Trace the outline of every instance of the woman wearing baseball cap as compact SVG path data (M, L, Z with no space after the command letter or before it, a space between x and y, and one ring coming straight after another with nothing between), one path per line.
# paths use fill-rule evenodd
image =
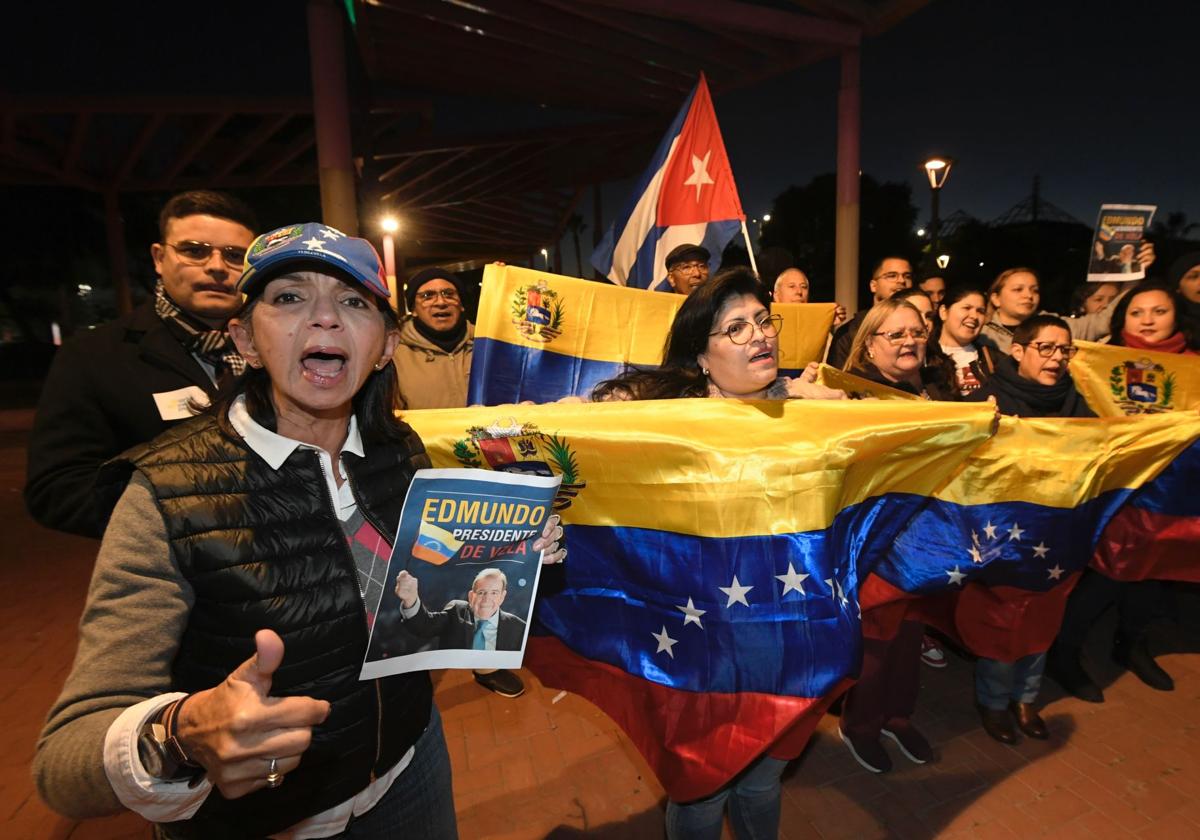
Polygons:
M423 672L360 682L358 677L381 588L372 584L371 568L386 561L410 479L430 462L416 433L393 415L395 376L388 368L398 335L379 258L371 245L322 224L302 224L273 230L252 243L238 287L247 300L229 325L248 372L203 415L127 453L107 467L99 489L122 494L103 540L82 622L79 652L39 743L34 772L44 799L72 817L91 817L129 807L157 824L160 837L383 837L400 826L413 836L437 838L457 836L448 754L428 675ZM556 516L540 539L548 563L562 559Z

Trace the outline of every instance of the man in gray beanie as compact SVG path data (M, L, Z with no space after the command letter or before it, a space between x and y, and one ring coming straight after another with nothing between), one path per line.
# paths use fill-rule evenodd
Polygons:
M466 318L464 305L465 289L462 279L453 272L438 267L422 270L408 280L405 293L410 314L401 323L400 342L394 354L394 361L399 383L398 395L402 408L415 409L462 407L466 405L468 382L472 353L474 327Z

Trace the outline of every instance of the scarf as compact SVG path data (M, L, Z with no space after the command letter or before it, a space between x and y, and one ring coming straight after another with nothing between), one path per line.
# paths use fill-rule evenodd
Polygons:
M1121 333L1121 343L1125 346L1136 349L1172 353L1187 353L1187 345L1185 336L1178 330L1165 340L1158 342L1149 342L1137 335L1123 329Z
M467 321L464 313L455 326L448 330L441 331L431 328L414 316L413 324L418 333L442 350L448 354L453 352L465 336Z
M988 381L987 388L972 395L972 399L985 391L994 391L1001 409L1004 413L1013 413L1022 417L1092 417L1096 416L1078 392L1069 373L1053 385L1047 385L1024 378L1019 375L1015 361L1010 357L1001 357L997 362L994 374ZM1010 412L1006 408L1015 409Z
M155 311L187 351L200 357L214 368L216 378L219 382L226 371L233 376L241 375L245 369L245 362L227 331L212 328L185 312L167 295L160 278L155 289Z

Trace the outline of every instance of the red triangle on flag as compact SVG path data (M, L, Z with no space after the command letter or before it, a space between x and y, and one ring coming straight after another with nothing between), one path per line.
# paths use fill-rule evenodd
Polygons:
M657 223L660 227L701 223L745 218L741 205L705 77L701 74L689 111L666 164L659 200Z

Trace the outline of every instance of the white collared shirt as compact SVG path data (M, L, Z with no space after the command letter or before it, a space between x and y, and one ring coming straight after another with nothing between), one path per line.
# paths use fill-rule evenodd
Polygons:
M185 695L179 691L148 699L125 709L107 730L104 747L105 772L121 803L153 823L191 819L213 789L207 778L193 788L187 781L162 781L151 777L141 764L136 743L142 728L168 704ZM238 396L229 410L229 421L249 448L262 458L272 469L277 470L297 448L306 448L318 452L332 505L343 523L355 513L356 504L340 455L347 452L360 456L364 455L356 418L351 416L345 441L336 466L343 483L337 487L330 454L319 447L282 436L263 427L251 418L245 406L244 396ZM416 747L411 747L389 772L348 800L271 836L280 840L305 840L330 836L343 832L351 817L365 814L379 801L412 760Z

